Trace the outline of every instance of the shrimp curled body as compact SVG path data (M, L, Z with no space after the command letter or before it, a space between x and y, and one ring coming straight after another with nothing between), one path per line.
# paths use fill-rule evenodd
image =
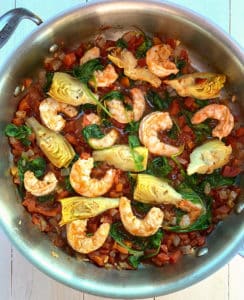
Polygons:
M149 114L143 118L140 124L139 131L139 138L142 144L144 144L152 154L163 156L167 156L169 157L176 154L180 152L180 148L170 145L161 142L158 136L158 132L161 131L166 130L171 128L173 124L168 112L160 112L156 111Z
M44 196L49 194L54 191L56 187L58 182L56 177L53 172L49 172L44 176L43 180L41 180L37 179L32 171L26 171L24 174L24 185L25 189L35 196Z
M111 188L113 184L116 171L112 169L107 170L103 178L101 179L92 178L90 177L92 169L94 165L94 161L92 157L87 159L78 159L73 165L70 174L70 182L72 186L76 192L83 196L90 197L95 197L100 196L104 194Z
M70 105L63 103L58 102L55 100L51 98L46 98L41 102L39 107L40 115L42 121L48 128L57 132L61 131L64 127L66 122L64 118L61 115L57 114L61 112L71 118L77 116L78 112L76 108Z
M132 110L126 110L126 109L122 101L115 99L114 99L110 101L106 101L106 104L113 118L120 123L125 124L130 122L134 120L135 121L139 121L142 116L145 110L146 106L145 98L144 97L143 93L140 89L136 88L132 88L130 92L132 96L133 105L132 106Z
M172 54L172 50L170 46L161 44L160 45L156 45L152 47L147 51L146 56L146 62L148 66L148 69L154 74L159 77L165 77L171 74L175 74L179 72L179 71L174 63L169 60L170 55Z
M110 225L109 223L105 223L101 224L95 233L91 236L90 237L86 236L87 219L82 219L84 220L76 220L66 225L67 237L68 242L73 249L78 252L83 254L87 254L98 249L103 245L107 238L109 234L110 229Z
M121 197L120 200L119 207L120 215L123 225L128 232L134 236L147 237L152 235L155 234L162 224L164 216L162 210L156 207L151 208L149 212L147 214L144 219L140 219L136 217L133 213L131 206L131 201L125 197Z
M234 126L234 119L228 107L224 105L216 104L210 104L201 109L195 113L191 120L192 124L197 124L201 123L207 119L207 118L211 118L219 120L219 124L213 129L212 133L213 137L217 137L220 139L229 135Z
M101 71L99 70L94 72L94 78L95 84L94 83L92 79L90 82L91 85L97 85L95 86L99 87L108 87L114 83L117 80L118 76L118 75L115 70L114 66L113 66L110 64L109 63L103 71Z

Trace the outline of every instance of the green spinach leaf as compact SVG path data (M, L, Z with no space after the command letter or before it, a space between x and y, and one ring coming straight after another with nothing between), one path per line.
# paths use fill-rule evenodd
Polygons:
M31 142L28 138L32 132L31 128L25 125L17 126L16 125L11 123L12 124L8 124L5 129L5 135L9 137L13 137L20 141L23 145L27 146L31 144Z
M112 100L114 99L123 101L124 100L124 96L121 92L114 90L112 91L111 91L104 95L101 99L101 101L105 101L105 100L107 101Z
M128 43L122 38L118 39L116 42L116 46L119 47L123 49L123 48L127 48L128 47Z
M45 84L43 90L46 94L48 92L51 86L54 74L54 72L46 72L46 76L45 74L46 78Z
M87 141L91 138L95 138L99 139L104 137L105 136L102 132L100 128L97 124L92 124L87 126L82 129L82 133L84 137L86 140Z
M78 66L75 66L73 69L73 76L80 80L82 82L86 84L90 80L92 79L93 75L94 72L98 70L103 70L104 67L103 66L98 58L90 60L83 64Z
M145 36L144 42L136 49L136 58L142 58L146 56L147 49L148 51L152 46L152 41L149 37Z
M156 110L160 110L160 111L169 109L170 104L172 101L172 100L169 96L167 92L165 92L165 94L163 98L160 96L159 95L159 94L152 90L149 90L146 95L146 99L151 107Z
M172 168L169 163L167 158L165 157L156 157L150 162L146 171L146 173L153 175L157 177L166 177L172 170Z

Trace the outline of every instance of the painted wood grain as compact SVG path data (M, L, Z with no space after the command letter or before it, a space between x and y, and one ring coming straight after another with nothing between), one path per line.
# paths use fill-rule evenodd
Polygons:
M243 295L243 290L244 270L244 258L239 255L237 255L231 262L229 265L229 300L241 300L244 298Z
M11 256L12 252L11 251L11 247L10 243L7 239L7 238L4 234L0 228L0 294L0 299L10 299L11 295Z
M156 297L156 300L182 300L188 299L196 300L194 299L201 300L209 300L207 299L216 300L228 300L228 265L227 265L221 269L211 276L204 280L188 288L172 294L166 296Z

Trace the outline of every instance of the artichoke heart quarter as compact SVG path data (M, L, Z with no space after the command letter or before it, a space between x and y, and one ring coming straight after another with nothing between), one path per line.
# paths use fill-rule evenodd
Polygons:
M134 191L134 199L140 202L151 204L168 204L177 205L178 202L182 200L182 195L177 192L164 180L151 175L145 174L138 174L136 180L136 185Z
M211 174L214 170L219 168L225 165L229 161L232 150L232 146L226 146L222 141L218 140L211 140L196 148L193 151L190 155L190 163L187 168L187 175L191 175L195 173L204 174Z
M106 149L93 151L92 155L94 159L94 161L104 161L114 166L115 167L124 171L138 172L138 170L136 164L129 146L125 145L116 145ZM133 149L136 153L136 154L140 156L142 160L141 163L141 167L142 167L139 171L143 171L146 170L147 166L148 154L148 149L145 147L136 147Z
M53 78L52 83L50 89L48 93L51 97L57 101L71 105L76 106L87 103L96 104L94 100L93 98L92 100L91 94L95 97L97 96L91 92L87 94L87 89L84 84L77 79L73 77L68 74L60 72L55 72Z
M175 89L178 94L183 97L188 97L186 96L197 98L203 100L214 98L218 97L220 91L223 87L226 80L226 76L222 74L218 74L205 72L201 72L197 73L194 73L181 76L176 79L170 80L166 80L163 82Z
M33 130L36 136L37 142L38 145L49 160L58 168L64 167L68 167L68 166L74 157L75 153L72 147L66 139L62 135L51 130L43 126L33 117L27 119L26 124L30 126Z
M115 208L119 206L119 198L111 198L99 197L95 198L77 197L71 197L69 198L65 198L60 200L62 207L62 218L59 224L61 226L68 223L78 219L87 219L98 215L109 209Z

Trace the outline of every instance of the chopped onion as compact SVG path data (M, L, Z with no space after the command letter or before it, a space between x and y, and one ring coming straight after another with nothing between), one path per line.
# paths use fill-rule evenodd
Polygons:
M175 235L173 239L173 243L176 248L180 243L181 240L178 235Z
M193 254L194 250L191 246L192 245L188 245L180 247L181 252L184 254Z
M208 182L205 184L204 191L205 195L209 195L211 191L211 186Z
M221 200L225 200L228 199L228 194L226 190L222 190L219 192L219 196Z
M15 116L16 114L16 117L23 119L26 117L26 111L24 111L18 110L20 111L16 111Z

